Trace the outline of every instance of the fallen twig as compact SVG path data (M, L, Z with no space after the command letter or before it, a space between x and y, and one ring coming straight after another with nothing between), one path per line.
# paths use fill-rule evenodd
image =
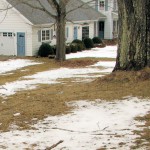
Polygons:
M102 131L108 128L110 126L108 126L104 128L103 127Z
M46 150L51 150L56 147L60 144L64 142L65 141L61 140L60 141L55 144L54 144L50 147L46 148Z
M81 131L77 131L66 129L54 127L55 128L51 128L54 129L61 130L70 132L83 133L88 133L90 132ZM98 131L102 131L109 127L108 125L107 127L106 127L101 130ZM98 132L96 131L91 131L94 132ZM94 135L96 134L91 134Z
M71 132L84 133L90 133L88 132L76 131L67 129L59 128L55 127L51 129L56 129L66 131Z

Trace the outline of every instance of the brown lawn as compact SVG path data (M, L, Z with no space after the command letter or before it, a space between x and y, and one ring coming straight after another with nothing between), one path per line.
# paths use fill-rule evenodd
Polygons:
M150 97L150 67L143 70L138 72L116 72L101 78L97 78L94 82L86 83L72 82L72 79L64 79L63 84L47 85L41 85L36 89L32 90L28 90L19 92L14 95L10 96L5 100L0 96L0 122L4 123L0 127L0 131L8 131L10 124L14 123L21 127L19 129L30 129L30 124L37 123L31 119L35 118L42 119L49 115L56 115L68 113L72 109L66 105L66 102L77 100L89 100L102 99L112 101L115 99L122 99L126 96L136 96L141 98L145 98ZM23 76L35 74L35 73L57 68L64 67L69 67L73 68L78 67L85 67L93 64L99 61L111 61L115 59L96 59L92 58L68 60L62 63L57 62L46 58L33 58L29 58L37 61L43 62L43 64L25 67L21 69L15 71L10 75L0 75L0 83L1 85L7 82L17 81L19 78ZM146 121L145 125L145 129L140 133L135 132L136 134L140 134L141 138L137 139L137 147L134 147L135 149L143 144L142 139L149 141L144 145L150 146L150 128L149 130L150 122L150 113L143 117L135 118L137 119ZM22 114L16 118L12 115L18 112ZM20 70L28 70L23 72Z

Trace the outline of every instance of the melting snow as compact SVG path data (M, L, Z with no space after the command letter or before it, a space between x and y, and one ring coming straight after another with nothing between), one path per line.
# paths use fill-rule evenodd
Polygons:
M150 101L146 99L144 100L140 100L137 98L133 98L131 97L126 100L109 102L98 100L90 102L86 101L82 101L69 103L70 106L75 106L75 109L70 114L59 116L50 116L34 125L33 126L37 130L29 130L25 131L13 130L9 132L3 133L0 134L0 145L4 146L8 149L14 150L18 150L28 148L32 148L32 145L35 145L34 150L38 149L43 150L47 147L49 147L61 140L65 141L58 145L54 150L61 150L59 149L68 150L74 150L78 149L83 150L93 150L98 148L102 148L106 147L107 149L114 148L121 150L130 150L130 146L133 145L134 140L137 136L133 134L133 130L142 130L136 125L141 125L145 122L139 122L134 120L134 117L143 115L150 111ZM121 141L125 145L120 145Z
M139 122L134 120L134 117L141 115L145 115L150 109L150 100L147 99L143 100L137 98L129 97L121 101L117 100L112 102L97 100L95 102L83 101L69 103L70 106L75 106L75 108L70 114L59 116L50 116L32 126L36 128L36 130L31 130L19 131L18 129L19 127L14 124L10 125L11 132L0 132L0 149L9 149L13 150L28 149L37 149L43 150L47 147L49 147L61 140L64 142L60 144L54 150L77 150L75 149L84 150L88 150L100 148L106 148L108 149L115 148L119 150L129 150L131 145L133 145L134 139L138 136L133 134L133 130L141 130L142 128L136 126L144 124L144 122ZM48 84L54 84L62 81L57 81L59 79L76 77L79 80L83 81L83 77L86 80L109 73L111 72L116 62L99 62L91 66L84 68L74 69L62 68L38 73L34 75L30 76L26 76L19 80L1 85L0 92L0 96L6 96L11 95L19 91L27 89L31 89L36 88L37 85L45 83ZM86 57L103 57L116 58L116 46L108 46L104 48L95 48L91 50L67 55L67 59L73 58ZM18 59L16 60L11 60L4 62L0 62L1 69L0 74L27 66L36 64L38 64L29 60ZM21 115L18 111L17 113L13 114L15 117ZM99 66L105 67L102 69L98 69ZM1 121L0 125L2 125Z
M1 70L0 68L0 74L1 74L11 71L22 68L27 66L39 64L41 63L33 62L32 60L22 59L12 59L11 61L11 59L7 61L0 61L0 66Z
M20 116L22 114L18 113L13 114L14 117Z
M4 97L7 96L15 94L18 91L37 88L38 84L54 84L62 82L57 80L59 79L70 78L80 78L80 83L81 82L84 81L89 81L93 80L93 78L102 76L102 74L106 74L111 72L113 69L115 62L100 62L102 63L98 63L94 66L99 66L106 67L107 65L107 68L101 69L96 68L92 66L84 68L80 68L74 69L63 68L47 71L41 72L31 76L26 76L22 78L22 80L6 83L5 85L1 85L0 91L0 95ZM100 75L95 75L95 73L97 73ZM84 78L85 79L81 79L82 78ZM109 66L110 64L110 68Z
M116 54L117 48L117 46L107 46L103 48L93 48L92 50L88 50L81 52L76 53L72 53L67 55L66 56L67 59L76 58L90 57L99 58L116 58L117 52Z

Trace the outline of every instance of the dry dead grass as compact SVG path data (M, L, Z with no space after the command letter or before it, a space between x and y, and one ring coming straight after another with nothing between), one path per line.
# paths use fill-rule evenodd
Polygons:
M145 147L149 148L150 146L150 111L148 114L143 117L136 117L135 119L142 122L145 121L145 123L146 124L142 125L143 129L142 131L134 131L134 133L140 136L140 137L136 139L135 144L136 145L132 147L132 149L136 149L138 148Z
M80 85L73 83L72 84L70 79L65 79L67 80L63 81L67 83L65 85L61 84L55 85L40 85L38 89L20 92L12 96L8 97L7 101L4 101L2 97L0 97L0 120L3 124L0 126L0 130L6 131L11 123L14 122L22 128L28 128L28 127L31 122L32 118L36 118L41 119L45 117L45 115L57 115L62 113L66 113L69 109L66 105L65 102L69 101L70 100L75 100L75 89L79 89L76 91L79 92L80 90L80 86L81 84L84 89L84 84L83 86L80 82ZM6 82L10 82L18 80L23 76L31 75L40 72L57 68L64 67L85 67L89 65L92 65L98 61L103 60L107 61L111 60L115 60L113 59L105 59L107 58L99 59L90 58L82 59L78 59L68 60L62 63L52 60L45 58L36 58L30 57L27 59L31 59L39 62L43 62L43 64L25 67L14 71L10 72L14 74L2 75L0 75L0 84L2 85L6 83ZM16 117L12 116L17 112L21 112L21 116ZM74 86L72 91L70 87ZM22 71L22 70L26 70L27 71ZM1 103L4 102L6 103ZM27 122L29 123L24 123Z
M64 84L46 85L40 85L37 89L24 91L18 93L12 96L8 97L8 99L4 100L0 97L0 121L3 124L0 126L0 130L4 131L8 131L10 124L15 123L20 127L20 130L25 129L29 129L31 124L36 123L36 120L31 120L34 118L42 119L49 115L57 115L67 113L72 109L67 106L66 103L67 102L75 100L90 100L101 99L108 100L121 99L126 96L136 96L142 98L150 97L150 91L149 93L150 85L150 68L145 68L144 70L136 72L116 72L101 78L96 79L94 82L88 83L82 83L72 82L72 79L64 79ZM16 80L22 76L34 74L34 73L44 71L49 69L58 68L62 66L65 67L84 67L88 65L91 65L100 59L94 59L90 58L82 60L79 59L69 60L63 63L56 63L54 60L42 59L37 60L44 62L44 64L27 67L23 68L29 70L26 72L21 72L21 70L15 71L13 75L6 75L5 77L1 76L0 81L1 84L10 81ZM148 147L150 143L149 141L150 132L149 128L150 124L149 118L150 114L146 114L148 115L140 119L146 120L145 129L141 132L141 136L140 140L146 139L148 142ZM22 115L15 117L12 115L18 112ZM106 61L108 59L101 59ZM139 139L137 139L138 144Z

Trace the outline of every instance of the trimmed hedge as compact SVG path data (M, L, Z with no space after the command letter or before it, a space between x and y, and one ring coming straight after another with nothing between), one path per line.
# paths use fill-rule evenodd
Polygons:
M86 48L93 48L94 46L93 40L89 38L85 38L83 41Z
M101 44L102 42L102 41L99 37L95 37L92 39L94 44Z
M72 41L72 43L77 45L77 51L81 51L85 49L85 47L83 41L79 40L80 39L76 39Z
M84 43L80 40L78 39L76 39L72 41L72 43L76 43L80 44Z
M52 47L47 43L42 43L42 44L39 49L38 52L38 56L44 57L48 57L48 55L54 55L54 52Z

